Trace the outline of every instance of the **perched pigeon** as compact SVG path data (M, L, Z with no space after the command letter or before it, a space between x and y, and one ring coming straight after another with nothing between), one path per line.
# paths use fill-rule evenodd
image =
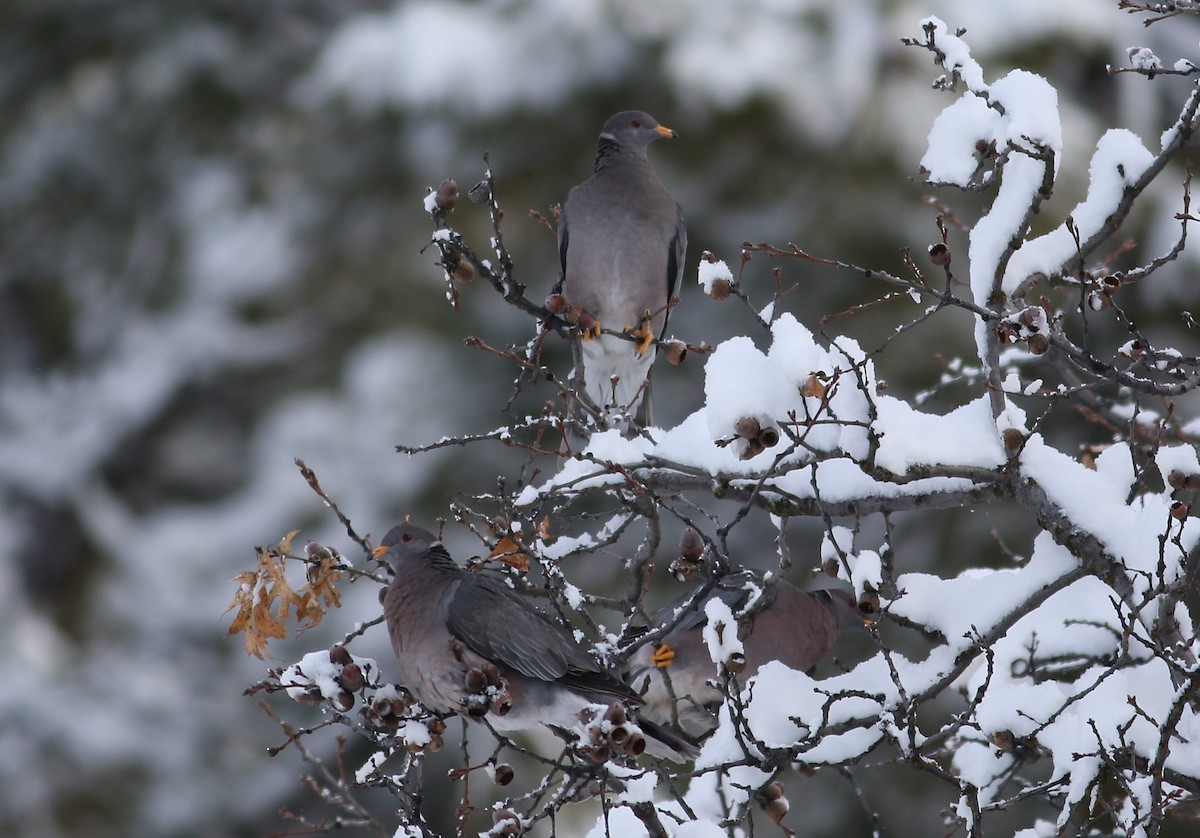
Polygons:
M863 629L868 621L850 590L833 589L804 592L782 579L766 589L747 572L727 576L713 592L682 615L656 648L649 643L637 649L630 661L631 682L647 702L642 714L663 723L677 717L681 728L698 737L716 726L715 710L724 697L719 690L707 682L717 679L717 668L711 659L702 633L706 624L705 603L716 596L737 616L747 605L753 592L760 590L769 598L756 612L748 632L741 633L745 661L738 678L750 678L765 664L776 659L790 668L808 672L831 651L841 631ZM693 595L693 591L658 611L651 619L654 626L669 624ZM671 693L676 697L672 708Z
M571 730L608 709L624 720L624 705L639 705L641 700L623 681L606 671L570 634L509 587L499 574L469 572L455 563L433 533L408 523L392 527L372 556L390 565L395 575L383 598L384 612L397 660L401 684L428 709L440 713L458 713L487 720L499 732L532 728L542 724ZM697 754L693 745L649 722L638 722L651 754L689 759Z
M570 191L559 221L558 240L564 280L563 292L570 305L583 307L597 324L583 334L582 357L586 392L599 409L620 409L634 415L640 403L653 359L652 341L663 333L667 320L667 302L678 290L684 266L687 238L682 209L663 187L647 156L648 145L657 138L677 135L642 111L626 111L609 118L600 134L594 172L588 180ZM600 327L633 333L638 342L599 333Z

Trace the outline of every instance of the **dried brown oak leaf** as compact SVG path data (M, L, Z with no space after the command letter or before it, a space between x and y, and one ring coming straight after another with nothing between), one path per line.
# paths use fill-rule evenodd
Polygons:
M258 563L257 569L239 574L232 579L239 586L228 610L238 609L228 631L229 637L243 632L246 652L263 660L270 639L284 639L287 635L285 623L293 607L297 621L305 621L301 631L316 626L324 616L326 608L340 606L340 597L334 585L342 576L335 557L324 558L310 564L307 583L298 591L292 588L285 576L285 562L292 548L291 541L298 531L291 531L276 547L256 548Z
M509 565L521 572L528 572L530 565L529 557L522 550L519 544L508 536L503 536L488 556L488 561L499 561Z

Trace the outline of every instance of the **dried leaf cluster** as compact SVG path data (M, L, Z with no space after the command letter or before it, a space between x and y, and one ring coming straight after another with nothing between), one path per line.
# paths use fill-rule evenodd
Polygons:
M243 632L246 652L263 660L270 639L283 639L287 638L286 623L289 612L293 610L301 632L320 624L328 608L340 607L340 596L335 586L343 576L340 558L336 551L316 545L304 560L291 554L292 541L299 531L293 529L275 546L257 547L258 564L255 569L238 574L233 579L239 586L227 611L238 609L228 632L229 637ZM284 574L288 558L307 563L307 582L298 590L294 590Z

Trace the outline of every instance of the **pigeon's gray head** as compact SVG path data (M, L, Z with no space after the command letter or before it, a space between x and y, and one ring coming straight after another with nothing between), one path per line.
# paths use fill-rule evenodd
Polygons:
M852 591L839 588L831 588L813 592L823 601L833 614L839 631L856 630L864 630L871 622L871 615L873 611L869 612L862 609L858 600Z
M380 545L371 554L372 558L390 565L395 570L397 561L425 556L433 546L440 543L439 539L429 531L409 523L404 523L391 528L384 537Z
M623 150L644 150L653 141L661 137L676 138L676 132L664 126L659 125L653 117L643 111L624 111L613 116L605 123L600 136L601 140L609 140Z

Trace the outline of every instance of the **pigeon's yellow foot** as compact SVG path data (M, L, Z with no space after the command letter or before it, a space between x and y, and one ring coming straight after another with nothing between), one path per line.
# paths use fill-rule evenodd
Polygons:
M593 320L588 326L580 325L580 336L582 340L587 341L600 336L601 332L601 324L597 321Z
M666 643L662 643L653 653L651 659L657 668L664 668L669 666L673 661L676 653Z
M640 356L646 352L654 342L655 338L653 331L644 325L636 329L626 328L625 332L638 340L634 348L636 354Z

